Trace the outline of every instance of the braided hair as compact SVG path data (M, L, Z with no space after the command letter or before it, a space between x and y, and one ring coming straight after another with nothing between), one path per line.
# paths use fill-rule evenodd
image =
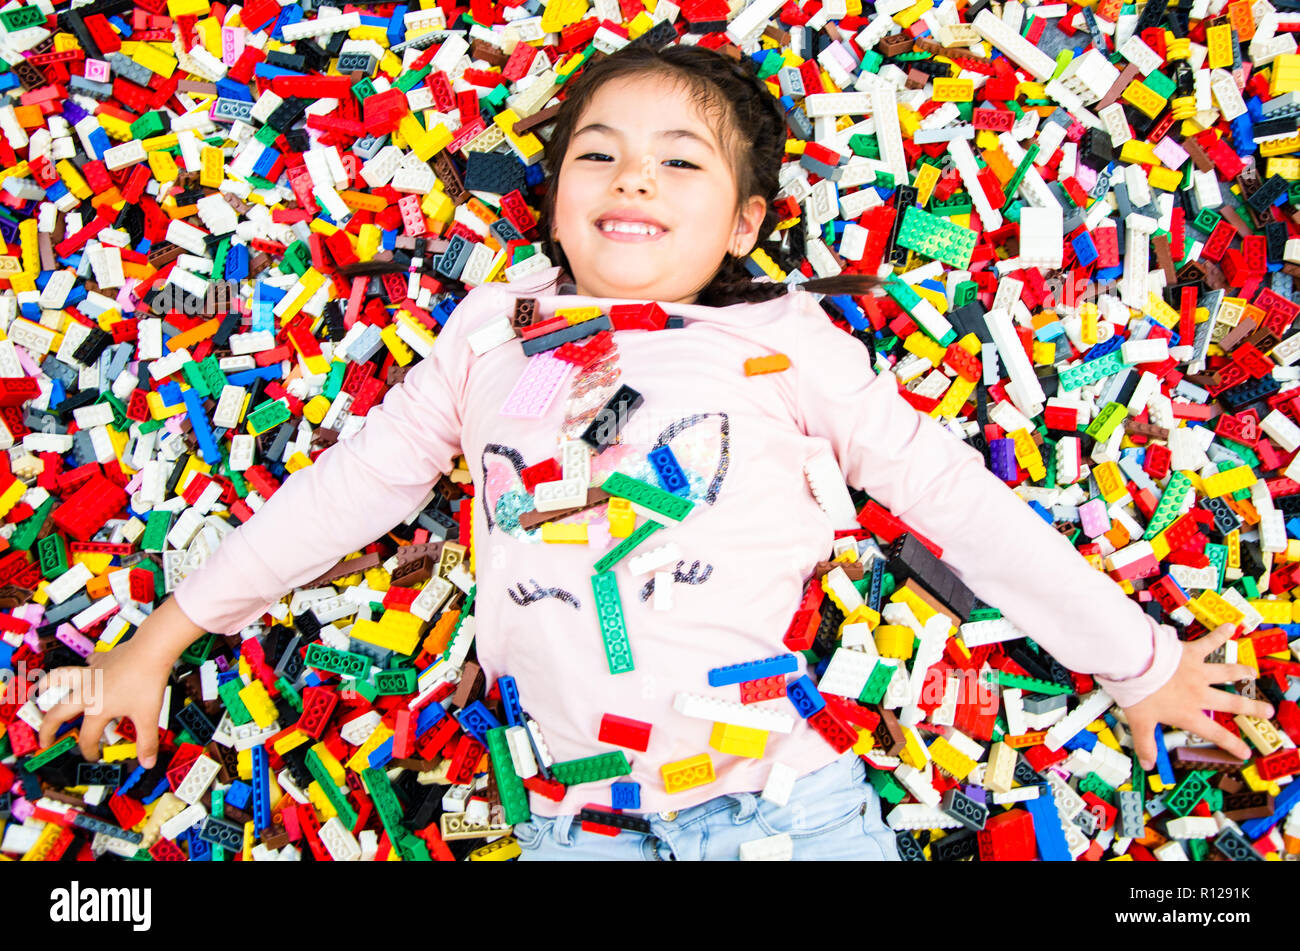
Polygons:
M731 158L737 189L737 211L748 196L758 195L765 199L766 209L753 250L763 250L785 271L803 254L783 251L780 237L773 238L781 215L774 205L780 186L779 175L786 153L786 117L780 101L772 95L749 56L735 59L715 50L695 45L672 45L660 50L636 41L610 55L589 61L578 75L565 82L564 98L544 147L543 164L552 177L542 202L540 229L544 253L572 280L570 267L562 249L551 238L557 175L579 118L597 90L606 83L630 75L660 74L684 82L699 106L720 112L719 134ZM792 288L788 283L756 280L739 257L728 253L718 271L697 296L698 304L713 306L768 300L783 295ZM815 293L867 295L880 284L873 275L845 274L801 283L804 290Z

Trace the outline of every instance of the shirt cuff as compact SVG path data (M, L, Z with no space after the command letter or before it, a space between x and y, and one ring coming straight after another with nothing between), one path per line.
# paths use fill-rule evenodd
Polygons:
M1098 675L1093 677L1121 707L1131 707L1156 691L1171 679L1176 671L1182 656L1182 644L1172 626L1157 624L1151 617L1144 616L1151 630L1153 650L1150 661L1143 671L1130 677L1117 679Z

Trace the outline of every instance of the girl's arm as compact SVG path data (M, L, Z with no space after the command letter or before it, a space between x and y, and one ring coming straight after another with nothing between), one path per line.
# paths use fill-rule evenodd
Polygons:
M799 293L806 311L797 364L798 407L805 432L829 440L849 484L864 490L902 520L943 549L942 559L980 599L994 606L1068 668L1093 675L1121 707L1131 706L1159 689L1175 675L1184 650L1173 628L1150 619L1108 576L1094 569L1067 541L985 467L982 455L909 405L899 394L893 374L872 372L868 351L831 323L810 295Z
M172 596L185 615L205 631L233 633L255 621L289 591L322 573L344 556L371 542L411 514L440 475L449 472L460 448L464 395L472 354L464 337L486 314L505 307L505 296L487 284L470 290L449 319L429 353L366 415L364 428L321 453L313 464L290 475L252 518L225 537L216 552L177 586Z

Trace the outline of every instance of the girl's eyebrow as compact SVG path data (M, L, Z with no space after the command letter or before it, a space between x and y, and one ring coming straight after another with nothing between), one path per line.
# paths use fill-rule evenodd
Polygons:
M685 129L671 129L655 132L655 136L676 139L692 139L716 154L714 147L709 141L696 133ZM587 124L572 135L573 139L588 131L601 132L621 137L621 132L603 123L596 122Z

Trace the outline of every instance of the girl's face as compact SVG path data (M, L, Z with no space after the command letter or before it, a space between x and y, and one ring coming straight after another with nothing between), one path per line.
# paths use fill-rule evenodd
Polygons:
M741 256L753 249L766 208L763 197L752 196L737 213L735 179L713 124L705 119L684 90L664 78L646 75L613 80L597 90L577 123L558 175L551 236L565 252L579 295L692 303L718 270L728 252ZM605 233L597 224L609 215L621 215L657 225L658 234Z

